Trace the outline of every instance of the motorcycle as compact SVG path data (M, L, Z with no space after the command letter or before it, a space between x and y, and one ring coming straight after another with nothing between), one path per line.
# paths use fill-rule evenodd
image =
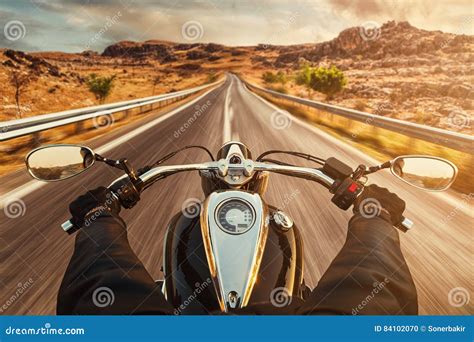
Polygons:
M128 209L134 207L140 199L140 195L158 181L180 172L198 171L201 177L202 188L206 198L202 203L185 208L172 219L167 228L163 248L163 267L164 279L160 282L163 294L180 314L201 314L218 310L225 312L259 302L266 302L275 295L276 290L283 290L286 295L305 299L309 291L304 282L303 271L303 242L298 228L288 214L276 207L265 203L262 197L268 185L270 172L301 178L319 183L333 195L331 201L339 208L347 211L362 192L368 180L368 175L383 169L390 169L392 174L406 183L421 189L439 191L447 190L456 179L457 169L452 162L437 157L417 155L400 156L383 164L370 167L360 165L354 169L334 157L324 159L304 153L291 151L270 150L253 159L250 150L241 142L228 142L221 147L215 158L209 150L202 146L191 145L170 153L155 162L136 171L126 159L114 160L101 156L85 146L63 144L42 146L30 152L26 158L26 165L30 175L36 179L50 182L62 180L78 175L88 169L97 161L122 170L125 174L112 182L108 187L123 207ZM210 162L179 165L161 165L179 152L192 148L204 150L209 156ZM318 167L305 167L289 164L268 156L285 154L315 163ZM396 227L404 232L412 228L413 222L405 217ZM63 230L70 234L80 229L69 220L62 224Z

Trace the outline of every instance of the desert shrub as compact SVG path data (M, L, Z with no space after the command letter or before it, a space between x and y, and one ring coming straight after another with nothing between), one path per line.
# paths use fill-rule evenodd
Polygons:
M331 68L320 67L313 69L310 76L310 86L313 90L318 91L326 95L328 99L333 98L335 94L343 90L344 87L347 83L345 76L341 70L334 66L330 67Z
M287 78L285 74L281 71L279 71L275 74L271 72L268 71L263 73L262 78L265 83L280 83L283 85L287 82Z
M313 69L309 65L305 64L297 73L294 78L296 84L301 85L308 87L310 83L311 75Z
M89 89L95 96L99 103L103 103L108 96L109 96L111 91L113 87L113 82L116 76L114 75L107 77L100 77L93 73L86 79L86 83Z
M262 76L263 81L266 83L276 83L276 75L274 73L270 72L264 72Z
M329 68L323 67L311 67L308 65L304 65L295 76L294 79L296 84L306 86L309 96L312 89L326 95L328 99L333 98L335 94L341 91L347 83L347 81L342 71L337 68L338 67L333 66Z
M207 83L215 83L213 82L217 81L218 77L217 73L215 71L211 71L207 76Z

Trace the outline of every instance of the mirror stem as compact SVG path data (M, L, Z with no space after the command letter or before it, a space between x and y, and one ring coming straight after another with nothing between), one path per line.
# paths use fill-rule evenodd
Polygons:
M100 154L95 154L96 161L100 161L106 163L106 164L119 169L125 172L129 177L132 181L136 181L137 177L134 170L130 165L126 159L122 159L118 160L108 159L99 155Z
M105 163L110 166L123 170L120 161L115 160L111 159L106 159L108 158L103 157L96 153L95 155L95 159L98 161L100 161Z
M374 173L382 169L386 169L391 167L391 161L388 161L380 165L376 166L369 167L365 173L363 174L365 175Z

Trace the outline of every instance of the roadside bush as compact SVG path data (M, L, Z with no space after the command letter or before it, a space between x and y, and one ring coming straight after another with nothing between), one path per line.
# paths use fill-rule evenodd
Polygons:
M216 80L217 82L218 76L215 71L212 71L208 74L207 79L207 83L214 83Z
M111 91L113 87L113 82L115 78L115 75L107 77L100 77L93 73L86 79L86 83L89 89L95 96L99 103L103 103L108 96L109 96Z
M264 72L262 76L263 81L266 83L279 83L283 85L286 84L287 80L286 75L281 71L279 71L275 74L271 72Z
M335 94L343 90L344 86L348 83L342 71L333 65L331 68L319 67L313 70L311 74L310 81L310 86L313 90L318 91L326 95L328 100L329 99L333 98Z
M311 67L308 65L304 65L301 69L295 76L295 83L299 85L304 85L307 89L309 95L312 89L313 90L320 92L326 95L328 100L329 99L333 98L335 94L341 91L347 83L345 76L341 70L334 66L329 68L323 67Z

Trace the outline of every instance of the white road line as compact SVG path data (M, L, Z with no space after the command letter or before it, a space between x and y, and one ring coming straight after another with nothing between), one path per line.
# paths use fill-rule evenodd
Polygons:
M233 114L232 109L230 106L230 94L234 79L233 75L228 76L230 77L231 81L226 93L224 108L224 115L223 136L223 144L231 140L232 136L231 126L231 122Z
M193 100L150 122L106 144L96 149L97 152L102 154L120 145L141 134L147 130L164 121L183 110L189 107L200 100L211 92L216 88L214 87ZM17 200L22 198L44 186L49 183L35 180L32 180L16 188L5 194L0 196L0 209L3 209L6 204L13 199Z
M312 132L317 135L322 136L329 140L336 145L353 154L356 154L368 164L378 165L380 162L368 155L362 152L355 147L347 143L336 138L328 133L323 131L315 126L300 119L293 115L291 115L292 121ZM449 193L437 192L430 192L429 194L444 201L457 210L461 211L466 215L472 217L472 209L468 202L457 198ZM282 111L280 110L282 109L271 103L259 95L253 92L244 85L244 88L250 93L274 110Z

